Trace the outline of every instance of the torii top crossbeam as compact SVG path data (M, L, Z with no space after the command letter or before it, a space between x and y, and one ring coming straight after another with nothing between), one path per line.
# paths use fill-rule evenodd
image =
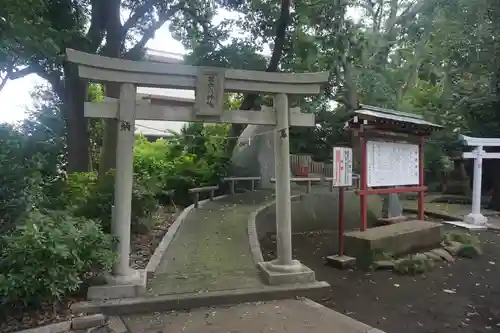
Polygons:
M135 61L111 58L87 53L70 49L66 49L67 60L78 65L79 77L98 82L132 83L141 86L147 86L180 89L192 89L197 87L196 79L200 72L210 72L224 75L223 90L229 92L244 92L279 93L313 95L319 94L321 86L328 80L329 72L309 73L278 73L208 67L201 67L178 64L173 64L142 61Z

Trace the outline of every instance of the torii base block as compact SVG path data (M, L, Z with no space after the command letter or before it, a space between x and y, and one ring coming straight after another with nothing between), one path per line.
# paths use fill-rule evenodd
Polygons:
M487 218L481 214L475 214L471 213L465 216L463 221L444 221L443 223L457 227L466 229L470 231L483 231L488 229Z
M277 264L273 261L269 262L262 262L258 264L262 278L266 284L271 285L301 284L316 282L314 271L302 264L297 260L293 260L291 265L281 265Z

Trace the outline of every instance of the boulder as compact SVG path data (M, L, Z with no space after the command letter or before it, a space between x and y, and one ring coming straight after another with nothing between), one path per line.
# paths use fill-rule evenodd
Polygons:
M261 186L265 188L272 188L275 186L270 183L270 178L275 177L274 142L274 126L260 125L248 125L239 138L232 154L231 161L230 172L232 176L262 176L262 182Z

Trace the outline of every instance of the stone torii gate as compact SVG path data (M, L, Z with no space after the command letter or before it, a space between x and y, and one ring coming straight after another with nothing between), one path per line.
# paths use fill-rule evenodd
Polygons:
M297 109L289 109L288 95L319 95L321 86L328 81L328 73L274 73L218 68L197 67L185 65L126 60L104 57L68 49L66 53L68 61L77 65L80 78L96 82L112 82L121 84L119 99L108 99L99 103L85 102L85 117L117 118L119 127L116 151L115 193L111 232L118 240L117 250L119 257L108 280L109 284L142 284L144 277L129 267L131 214L131 205L133 170L134 125L136 119L147 120L158 120L275 125L275 149L277 248L277 260L259 264L269 283L274 284L298 282L308 282L314 279L314 273L299 262L292 259L291 230L289 140L288 126L315 126L314 115L302 113ZM235 110L227 111L223 109L225 92L258 93L272 94L274 98L274 108L265 108L261 111L243 111ZM137 100L136 86L195 90L196 97L194 102L183 99L166 98L151 96L146 100Z
M500 138L478 138L461 135L460 140L467 146L475 147L472 152L467 152L463 153L463 158L470 159L470 158L474 159L473 183L472 200L472 206L471 213L465 216L463 222L445 222L451 224L452 224L472 230L483 229L487 229L487 218L481 212L482 182L482 159L500 159L500 153L486 152L482 147L500 147Z

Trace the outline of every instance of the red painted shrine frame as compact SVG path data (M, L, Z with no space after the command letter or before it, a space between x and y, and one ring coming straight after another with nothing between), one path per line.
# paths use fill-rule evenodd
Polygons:
M375 194L407 193L414 192L418 193L418 218L424 221L424 197L427 187L424 183L424 147L427 137L425 136L417 136L405 137L377 132L365 132L362 124L357 132L359 138L360 152L360 181L359 190L354 191L360 198L361 231L366 231L367 225L367 196ZM381 139L392 142L411 142L418 143L419 169L419 185L415 185L388 187L373 189L368 189L367 182L367 139Z

